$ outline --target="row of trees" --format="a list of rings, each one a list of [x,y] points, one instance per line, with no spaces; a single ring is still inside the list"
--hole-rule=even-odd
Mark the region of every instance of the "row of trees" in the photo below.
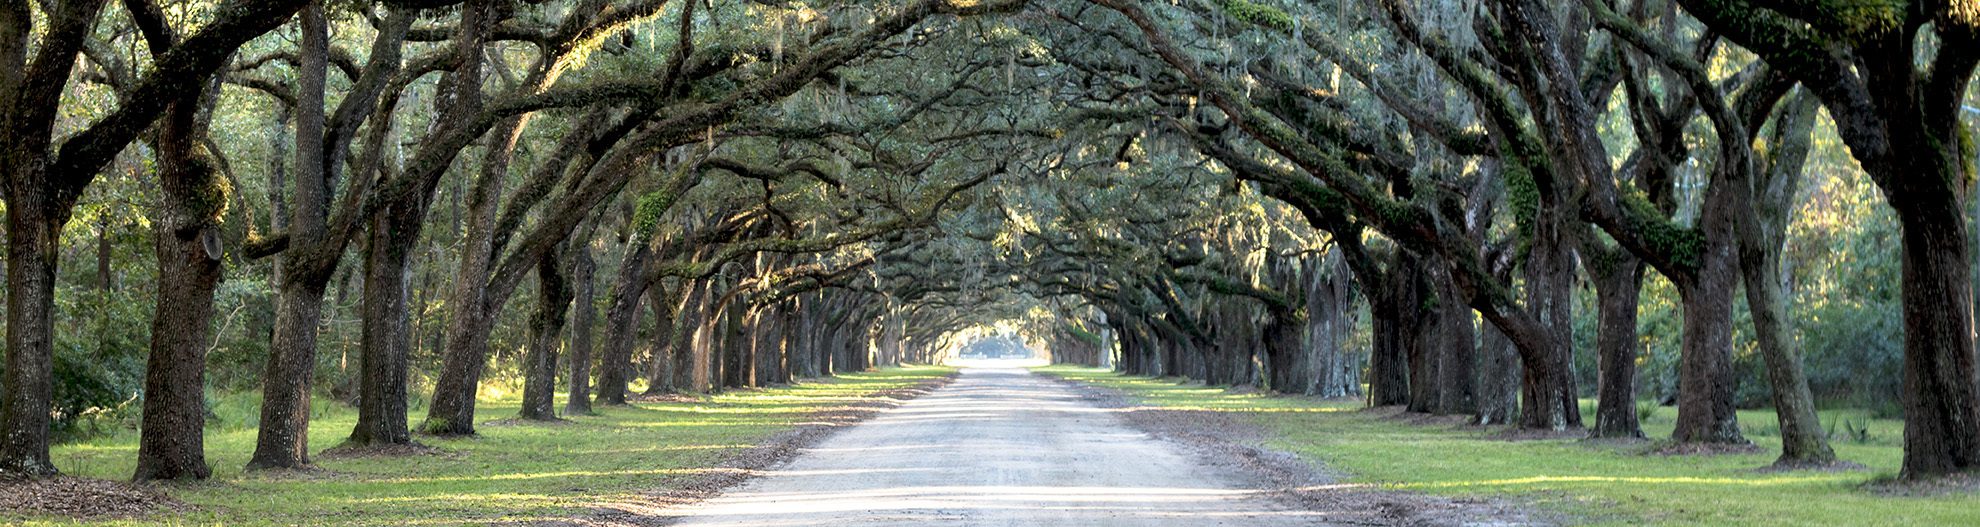
[[[1093,112],[1114,127],[1189,146],[1181,162],[1200,157],[1300,213],[1312,228],[1325,232],[1369,305],[1371,349],[1368,373],[1370,403],[1503,423],[1514,414],[1523,428],[1565,432],[1583,429],[1572,349],[1572,290],[1581,275],[1597,289],[1598,411],[1591,435],[1637,438],[1638,312],[1646,267],[1670,280],[1682,311],[1675,441],[1693,444],[1744,444],[1735,411],[1734,302],[1744,296],[1784,441],[1781,465],[1820,465],[1835,461],[1819,425],[1788,312],[1782,256],[1815,120],[1825,111],[1842,142],[1882,191],[1902,227],[1905,477],[1928,477],[1973,468],[1976,413],[1970,243],[1964,205],[1973,171],[1970,130],[1959,121],[1980,55],[1971,10],[1947,4],[1905,2],[1849,7],[1752,2],[1383,2],[1325,7],[1236,0],[1154,5],[1103,0],[1055,10],[1069,41],[1052,48],[1122,50],[1064,59],[1137,109]],[[1286,337],[1307,318],[1325,321],[1284,298],[1315,298],[1306,282],[1268,263],[1191,288],[1187,271],[1120,284],[1168,302],[1158,314],[1109,312],[1106,321],[1122,334],[1122,365],[1132,371],[1187,375],[1218,383],[1248,383],[1255,348],[1272,384],[1300,392],[1315,372],[1296,369],[1313,351]],[[1177,302],[1194,289],[1248,297],[1266,314],[1221,315],[1229,306]],[[1085,298],[1124,311],[1147,305],[1102,287]],[[1169,270],[1188,269],[1189,250],[1169,247]],[[1104,243],[1144,244],[1158,236],[1116,235]],[[1140,324],[1184,326],[1136,331]]]
[[[576,414],[646,394],[757,386],[889,363],[932,360],[990,327],[1015,328],[1062,360],[1370,402],[1552,432],[1638,438],[1640,308],[1668,283],[1680,310],[1675,393],[1679,443],[1738,444],[1736,347],[1750,334],[1784,437],[1783,465],[1832,463],[1797,342],[1791,261],[1806,164],[1844,146],[1882,191],[1902,228],[1903,388],[1908,478],[1964,471],[1980,460],[1980,385],[1973,373],[1971,253],[1964,208],[1973,151],[1959,120],[1980,57],[1971,10],[1929,1],[1834,9],[1754,1],[1386,1],[1328,6],[1249,0],[839,3],[459,0],[188,2],[94,1],[0,3],[0,68],[29,74],[0,81],[5,146],[8,325],[0,473],[44,475],[58,386],[63,282],[113,284],[118,247],[100,204],[127,203],[158,270],[143,385],[139,479],[206,477],[201,431],[210,370],[262,391],[254,468],[306,467],[311,399],[328,393],[358,408],[350,447],[409,444],[415,434],[474,434],[479,387],[509,371],[521,378],[524,419]],[[1576,320],[1594,319],[1595,389],[1575,362]],[[97,273],[60,273],[73,241],[95,237]],[[326,339],[354,341],[355,368],[323,351]],[[1576,313],[1578,282],[1594,286],[1593,313]],[[1577,399],[1596,392],[1594,426],[1585,427]],[[273,312],[237,326],[228,314],[245,308]],[[209,351],[245,368],[209,369]]]
[[[492,332],[519,291],[536,300],[527,321],[523,418],[550,419],[560,363],[571,366],[568,412],[584,412],[590,401],[619,405],[641,379],[651,392],[749,386],[915,358],[901,343],[904,312],[883,291],[843,287],[877,257],[914,243],[943,212],[967,203],[974,187],[1021,164],[1024,137],[987,118],[945,111],[990,59],[966,53],[912,53],[937,41],[948,51],[985,38],[968,17],[1014,9],[1019,3],[923,1],[884,6],[717,5],[670,1],[529,3],[490,0],[442,2],[10,2],[0,9],[0,66],[31,73],[0,85],[10,143],[6,152],[9,323],[0,473],[54,474],[48,451],[52,415],[54,306],[61,236],[80,197],[114,159],[134,159],[128,176],[157,184],[149,218],[157,257],[156,301],[144,384],[138,480],[208,477],[203,449],[207,351],[214,346],[215,294],[227,267],[248,268],[261,258],[275,316],[267,325],[259,433],[251,469],[308,466],[308,429],[329,291],[357,292],[360,330],[354,395],[359,417],[348,446],[408,444],[413,433],[471,435]],[[413,308],[447,310],[426,420],[409,427],[409,371],[416,335]],[[414,258],[438,238],[450,244],[446,299],[411,298]],[[951,70],[908,80],[848,73],[854,65]],[[218,120],[276,123],[277,132],[253,135],[212,125]],[[617,248],[606,291],[596,290],[599,247]],[[572,360],[559,361],[567,324],[587,329],[570,333]],[[663,328],[641,332],[636,317],[650,310]],[[602,342],[591,340],[598,301],[604,302]],[[635,364],[632,349],[643,336],[649,363]],[[906,141],[939,132],[957,135],[950,141]],[[870,333],[881,353],[865,352]]]

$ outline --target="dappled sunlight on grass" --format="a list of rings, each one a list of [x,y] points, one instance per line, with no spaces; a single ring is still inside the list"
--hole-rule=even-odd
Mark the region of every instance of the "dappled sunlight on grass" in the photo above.
[[[1472,487],[1504,487],[1551,483],[1592,483],[1609,484],[1664,485],[1736,486],[1757,487],[1776,486],[1824,482],[1836,482],[1853,481],[1860,478],[1846,475],[1825,475],[1821,476],[1784,476],[1752,478],[1718,477],[1629,477],[1607,476],[1540,476],[1491,480],[1469,481],[1451,481],[1428,483],[1396,483],[1382,485],[1389,488],[1422,489]]]
[[[570,417],[567,422],[548,425],[508,420],[518,412],[517,398],[485,400],[478,406],[478,438],[415,438],[443,453],[402,457],[314,458],[322,471],[298,474],[243,473],[241,469],[254,446],[255,429],[216,427],[207,433],[208,460],[216,472],[212,483],[165,486],[170,495],[198,507],[193,511],[144,519],[104,521],[101,525],[198,524],[257,525],[376,524],[418,525],[505,522],[560,519],[583,514],[601,501],[636,502],[645,491],[665,489],[670,481],[702,473],[737,470],[710,467],[725,454],[754,446],[773,435],[814,419],[814,413],[868,405],[886,400],[873,394],[940,378],[953,370],[937,367],[909,367],[804,381],[789,387],[742,390],[664,402],[640,402],[625,407],[598,407],[598,415]],[[123,480],[134,470],[136,434],[128,432],[85,442],[58,446],[53,453],[59,468],[73,475]],[[310,445],[316,452],[340,444],[355,422],[354,410],[333,404],[318,412],[311,424]],[[44,518],[27,520],[28,525],[69,525],[69,521]],[[17,520],[0,517],[0,525]],[[413,411],[415,423],[424,412]]]
[[[1143,408],[1243,414],[1272,433],[1267,445],[1322,462],[1334,471],[1348,475],[1338,488],[1380,487],[1438,494],[1511,496],[1562,513],[1579,525],[1980,525],[1980,497],[1970,493],[1923,497],[1889,497],[1861,488],[1865,482],[1894,475],[1901,461],[1902,421],[1875,418],[1857,410],[1825,410],[1820,413],[1825,426],[1844,421],[1871,431],[1859,437],[1838,434],[1832,441],[1839,456],[1869,469],[1837,472],[1776,472],[1759,470],[1772,462],[1780,450],[1778,427],[1771,409],[1740,411],[1741,430],[1761,449],[1758,453],[1697,456],[1649,455],[1650,445],[1589,442],[1571,439],[1504,441],[1489,436],[1500,430],[1448,424],[1412,424],[1410,419],[1360,412],[1362,402],[1263,395],[1165,378],[1130,377],[1097,368],[1050,366],[1035,371],[1126,392]],[[1644,432],[1653,438],[1668,438],[1675,424],[1675,408],[1657,408],[1643,421]]]

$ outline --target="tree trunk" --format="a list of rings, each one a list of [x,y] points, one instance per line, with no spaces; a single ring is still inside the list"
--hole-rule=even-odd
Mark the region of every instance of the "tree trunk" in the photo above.
[[[1480,325],[1481,336],[1479,348],[1480,368],[1478,383],[1477,411],[1474,423],[1480,425],[1501,425],[1514,423],[1519,414],[1519,397],[1523,370],[1518,353],[1513,344],[1497,326],[1489,323]]]
[[[155,242],[159,263],[158,298],[152,324],[151,352],[147,362],[140,443],[135,480],[206,479],[211,473],[203,452],[203,427],[205,419],[204,367],[210,336],[214,291],[222,277],[220,254],[209,250],[209,242],[217,246],[218,231],[209,223],[178,230],[162,222]],[[178,185],[198,185],[198,181],[164,182],[168,189]],[[187,196],[167,189],[173,200]]]
[[[645,293],[640,277],[652,250],[645,243],[637,240],[628,246],[610,295],[605,317],[606,325],[599,369],[598,389],[595,402],[600,405],[626,405],[627,387],[630,380],[630,372],[626,371],[625,364],[629,362],[637,334],[638,316]]]
[[[703,298],[706,294],[705,280],[682,280],[674,286],[683,291],[675,305],[672,336],[669,345],[672,378],[670,384],[676,391],[695,392],[703,389],[696,376],[696,352],[698,329],[701,324]]]
[[[1442,403],[1442,347],[1445,343],[1441,337],[1440,314],[1443,309],[1442,300],[1428,283],[1433,275],[1427,272],[1432,264],[1426,261],[1424,266],[1412,268],[1410,273],[1395,273],[1394,276],[1413,276],[1416,300],[1412,305],[1400,307],[1404,314],[1404,319],[1414,321],[1412,325],[1401,330],[1400,338],[1410,343],[1405,349],[1408,364],[1409,390],[1408,412],[1433,413]]]
[[[591,253],[591,244],[582,239],[573,244],[572,280],[574,287],[574,305],[571,324],[570,349],[570,387],[565,407],[565,415],[589,415],[593,413],[590,396],[590,375],[593,341],[592,337],[595,314],[595,292],[594,277],[596,265]]]
[[[1890,199],[1897,207],[1903,227],[1902,260],[1906,353],[1904,359],[1905,454],[1902,475],[1913,479],[1980,469],[1980,386],[1976,386],[1974,343],[1970,293],[1972,279],[1966,266],[1972,255],[1956,192],[1939,196],[1913,195]],[[1915,173],[1896,177],[1928,178],[1939,174]]]
[[[1437,349],[1433,350],[1438,374],[1434,381],[1438,386],[1438,397],[1430,408],[1431,413],[1443,415],[1472,415],[1476,409],[1475,389],[1477,356],[1473,312],[1461,299],[1452,282],[1440,272],[1430,275],[1440,277],[1433,289],[1439,296],[1437,311],[1434,315],[1436,330],[1428,341],[1436,343]]]
[[[1315,283],[1307,299],[1312,327],[1309,334],[1316,351],[1316,370],[1320,376],[1316,383],[1316,395],[1329,398],[1342,397],[1361,394],[1360,375],[1362,364],[1345,348],[1351,322],[1349,315],[1352,308],[1350,268],[1339,254],[1330,254],[1326,260],[1332,271],[1315,273]]]
[[[676,304],[670,290],[661,284],[652,284],[647,289],[648,302],[651,306],[655,324],[650,336],[652,344],[650,348],[647,375],[648,384],[644,393],[651,395],[671,392],[675,389],[672,369],[673,365],[672,351],[677,330],[675,311]]]
[[[1679,411],[1673,439],[1681,443],[1747,443],[1739,429],[1734,404],[1737,381],[1732,368],[1731,315],[1732,294],[1736,285],[1730,246],[1704,251],[1703,259],[1721,261],[1702,266],[1716,270],[1698,272],[1699,276],[1674,281],[1678,286],[1683,312],[1684,332],[1681,349]]]
[[[490,310],[484,306],[456,304],[454,317],[450,324],[444,349],[441,373],[437,378],[428,415],[419,427],[421,433],[442,436],[465,436],[474,434],[474,412],[478,380],[486,367],[487,355],[487,337],[492,325]],[[468,295],[477,305],[486,301],[480,292]],[[475,287],[463,284],[462,288]]]
[[[262,404],[256,448],[247,465],[249,469],[302,468],[308,466],[308,419],[322,305],[337,254],[313,255],[292,248],[281,255],[276,265],[283,281],[277,282],[276,326],[264,375]],[[329,198],[325,149],[325,77],[329,53],[328,25],[320,2],[313,2],[300,13],[301,40],[297,87],[295,191],[290,228],[291,247],[310,247],[322,242]]]
[[[211,474],[203,453],[204,395],[204,364],[210,338],[214,292],[222,278],[222,254],[217,226],[231,190],[217,173],[212,160],[195,150],[206,130],[197,115],[208,89],[182,96],[167,109],[157,127],[154,143],[161,187],[165,195],[154,243],[159,263],[158,292],[151,329],[151,348],[147,363],[140,443],[134,480],[205,479]],[[108,287],[108,279],[105,244],[99,246],[99,284]]]
[[[1739,261],[1747,299],[1761,355],[1765,362],[1784,448],[1776,466],[1822,466],[1837,461],[1821,426],[1793,336],[1788,311],[1789,302],[1781,268],[1782,251],[1794,205],[1794,196],[1812,140],[1811,135],[1819,102],[1806,92],[1789,98],[1780,106],[1764,176],[1747,188],[1751,213],[1739,218],[1736,232],[1739,237]]]
[[[1554,216],[1567,213],[1560,207],[1541,206],[1541,217],[1536,219],[1531,248],[1524,269],[1528,310],[1536,317],[1541,330],[1547,333],[1543,347],[1529,350],[1528,355],[1540,358],[1539,364],[1522,360],[1525,369],[1522,390],[1521,424],[1523,428],[1558,431],[1581,428],[1582,424],[1572,360],[1571,292],[1575,277],[1572,251],[1565,241],[1564,228],[1573,223]],[[1520,338],[1514,338],[1515,345],[1520,345]],[[1538,344],[1529,340],[1528,347]]]
[[[754,361],[750,354],[753,350],[750,345],[752,340],[746,330],[745,322],[749,311],[747,299],[742,295],[732,295],[723,308],[720,322],[719,331],[722,336],[720,349],[723,359],[722,387],[727,388],[754,387]]]
[[[410,254],[419,237],[425,211],[393,206],[374,218],[366,241],[361,322],[360,385],[358,396],[358,420],[348,441],[353,445],[403,445],[412,443],[408,424],[407,379],[413,335],[410,330],[411,315],[408,300]]]
[[[307,276],[293,269],[283,273],[291,280],[282,284],[278,294],[276,329],[265,374],[262,406],[256,449],[248,464],[248,469],[302,468],[309,465],[307,428],[310,411],[310,389],[314,371],[318,331],[323,300],[327,290],[327,275]]]
[[[50,409],[52,405],[53,299],[61,230],[67,215],[65,207],[50,207],[40,192],[27,192],[19,182],[9,182],[7,205],[8,230],[7,277],[7,350],[4,386],[4,407],[0,407],[0,462],[0,474],[44,476],[58,473],[49,456]]]
[[[710,393],[719,386],[719,366],[716,348],[718,311],[715,278],[711,278],[697,280],[697,296],[693,324],[682,329],[692,329],[694,333],[690,352],[688,356],[689,366],[685,371],[689,377],[680,387],[698,393]]]
[[[1375,406],[1407,405],[1413,393],[1407,359],[1418,338],[1420,303],[1413,262],[1399,252],[1394,258],[1387,276],[1369,296],[1373,337],[1369,373],[1369,405]]]
[[[1275,313],[1264,327],[1265,352],[1268,358],[1271,371],[1269,381],[1271,390],[1282,393],[1304,395],[1311,394],[1315,376],[1311,368],[1313,364],[1309,357],[1311,350],[1305,345],[1303,331],[1308,325],[1306,311]],[[1097,354],[1088,350],[1082,357],[1089,363],[1097,363]]]
[[[1598,327],[1597,344],[1599,356],[1598,405],[1595,424],[1590,436],[1602,438],[1643,438],[1636,409],[1636,358],[1639,347],[1637,327],[1639,298],[1644,267],[1640,259],[1624,250],[1609,250],[1603,255],[1608,260],[1587,266],[1597,291]]]
[[[572,297],[571,290],[559,263],[560,257],[554,252],[541,260],[537,266],[538,292],[538,305],[531,322],[532,339],[525,361],[525,378],[520,417],[525,420],[548,421],[558,420],[555,410],[554,399],[559,349],[562,343],[561,334]]]

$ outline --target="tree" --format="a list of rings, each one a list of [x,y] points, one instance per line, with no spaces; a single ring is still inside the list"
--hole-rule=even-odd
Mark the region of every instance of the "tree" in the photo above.
[[[222,15],[154,61],[151,69],[110,114],[56,146],[54,126],[75,62],[104,5],[104,0],[84,0],[49,6],[54,10],[44,13],[48,26],[38,31],[29,1],[0,2],[0,70],[25,73],[0,79],[0,122],[11,141],[0,149],[0,180],[4,180],[8,220],[8,299],[6,397],[0,407],[0,473],[40,476],[57,472],[49,460],[48,445],[53,298],[59,238],[82,191],[94,180],[96,173],[184,93],[200,91],[204,79],[243,43],[271,30],[302,7],[303,0],[230,2],[215,11]]]
[[[1980,467],[1980,384],[1975,369],[1970,262],[1973,256],[1960,201],[1973,175],[1970,140],[1963,139],[1957,111],[1980,58],[1980,16],[1958,3],[1898,2],[1858,8],[1731,0],[1681,0],[1686,11],[1817,95],[1837,122],[1840,136],[1883,192],[1903,225],[1902,250],[1905,339],[1903,404],[1906,418],[1904,476],[1916,480]],[[1936,40],[1921,50],[1922,35]]]

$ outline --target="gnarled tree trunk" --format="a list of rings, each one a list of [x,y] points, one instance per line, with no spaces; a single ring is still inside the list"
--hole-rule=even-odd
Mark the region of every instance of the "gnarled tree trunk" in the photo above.
[[[546,421],[558,420],[554,405],[554,399],[559,350],[562,343],[561,336],[572,294],[565,272],[560,265],[561,258],[553,252],[537,264],[538,303],[530,325],[531,339],[524,366],[525,379],[520,417],[527,420]]]

